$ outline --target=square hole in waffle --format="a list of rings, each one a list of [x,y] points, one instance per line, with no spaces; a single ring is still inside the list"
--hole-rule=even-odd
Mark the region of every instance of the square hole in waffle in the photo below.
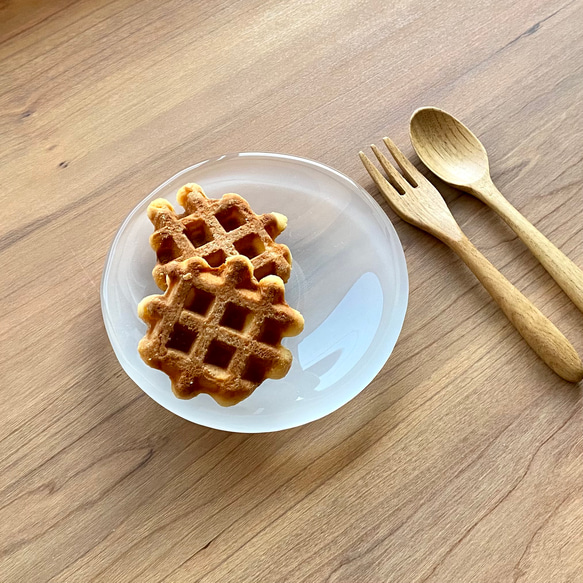
[[[252,311],[242,306],[229,302],[226,307],[222,317],[220,321],[220,325],[236,330],[241,331],[249,327],[249,326],[252,321]]]
[[[227,369],[236,351],[236,348],[217,340],[212,340],[208,348],[204,359],[204,363],[212,365],[222,369]]]
[[[164,265],[172,261],[180,256],[181,252],[178,246],[172,237],[166,237],[160,240],[159,246],[157,250],[157,258],[160,265]]]
[[[189,352],[196,339],[197,333],[180,323],[178,321],[174,326],[170,335],[167,345],[168,348],[174,349],[185,353]]]
[[[167,269],[168,287],[165,293],[144,298],[138,308],[139,316],[148,324],[148,329],[138,348],[141,357],[149,365],[163,371],[170,377],[174,393],[180,398],[191,398],[201,393],[210,394],[220,405],[233,405],[247,397],[267,378],[282,378],[291,366],[292,354],[280,344],[283,337],[299,334],[303,328],[303,317],[285,302],[283,281],[275,275],[258,281],[253,275],[253,265],[247,257],[236,255],[217,268],[210,267],[202,258],[194,257],[181,262],[171,262]]]
[[[213,240],[213,235],[205,222],[201,219],[184,220],[184,233],[195,249],[208,243]]]
[[[203,257],[211,267],[217,267],[224,263],[226,256],[225,252],[221,248]]]
[[[229,232],[245,224],[246,220],[245,216],[237,206],[230,206],[215,214],[216,218],[226,232]]]
[[[241,254],[251,259],[261,254],[265,251],[265,245],[259,236],[255,233],[251,233],[235,241],[234,244],[235,249]]]
[[[215,298],[213,294],[201,289],[193,287],[189,292],[184,300],[183,309],[191,311],[201,315],[206,315]]]
[[[261,383],[266,377],[273,364],[271,360],[252,355],[249,358],[242,373],[242,379],[254,383]]]
[[[265,318],[262,324],[257,337],[257,340],[264,343],[275,346],[281,342],[281,326],[278,322],[273,320],[269,318]]]
[[[148,206],[148,216],[156,229],[150,238],[150,243],[157,255],[157,264],[153,271],[153,276],[159,288],[165,291],[167,267],[172,261],[182,261],[191,257],[203,257],[213,268],[222,265],[228,257],[243,254],[251,259],[255,277],[261,279],[270,275],[277,275],[285,282],[289,278],[291,267],[291,255],[287,246],[275,242],[276,237],[286,228],[287,218],[277,213],[256,215],[243,197],[233,193],[225,194],[219,199],[209,199],[198,184],[187,184],[178,191],[177,200],[184,208],[184,214],[177,214],[170,203],[164,199],[156,199]]]

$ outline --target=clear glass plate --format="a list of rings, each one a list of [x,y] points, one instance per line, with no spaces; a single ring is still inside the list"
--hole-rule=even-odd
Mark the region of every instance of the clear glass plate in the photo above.
[[[162,184],[133,209],[116,234],[107,258],[101,285],[102,310],[107,332],[117,358],[128,375],[154,400],[173,413],[198,424],[223,430],[249,433],[275,431],[302,425],[331,413],[352,399],[370,383],[385,363],[392,351],[402,327],[408,301],[408,278],[403,250],[395,230],[385,213],[361,187],[341,173],[317,162],[286,155],[262,153],[240,153],[214,158],[189,167]],[[293,354],[294,360],[288,375],[280,380],[267,380],[247,399],[232,407],[223,408],[207,395],[201,395],[191,400],[179,400],[173,395],[168,376],[147,366],[138,355],[137,344],[147,329],[136,312],[139,301],[148,294],[159,293],[151,275],[156,259],[148,241],[153,228],[146,214],[147,205],[155,198],[164,197],[181,210],[176,201],[177,189],[189,182],[200,183],[209,197],[216,198],[227,192],[235,192],[246,198],[256,213],[276,211],[288,216],[288,227],[277,240],[289,246],[293,257],[292,275],[286,286],[286,299],[291,306],[301,311],[305,319],[305,329],[300,336],[284,339],[283,343]]]

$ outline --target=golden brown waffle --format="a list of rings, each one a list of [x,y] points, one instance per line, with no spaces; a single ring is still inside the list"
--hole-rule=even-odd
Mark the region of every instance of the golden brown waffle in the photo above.
[[[150,238],[150,243],[157,255],[158,263],[152,272],[159,289],[166,290],[167,265],[173,261],[182,261],[191,257],[203,257],[213,268],[223,264],[226,258],[240,254],[249,257],[253,265],[255,277],[259,280],[268,275],[278,275],[285,283],[289,278],[291,267],[291,255],[287,246],[273,242],[275,238],[286,228],[287,218],[279,213],[256,215],[244,198],[236,194],[224,194],[221,199],[208,199],[199,185],[193,183],[182,186],[177,195],[177,201],[186,209],[182,215],[177,215],[169,202],[164,199],[156,199],[148,207],[148,216],[156,229]]]
[[[148,325],[148,329],[138,348],[141,357],[149,366],[162,370],[171,378],[173,391],[178,398],[189,399],[201,393],[208,393],[220,404],[226,406],[235,404],[247,397],[267,378],[282,378],[291,367],[292,355],[281,343],[281,337],[298,335],[302,330],[304,322],[302,316],[285,302],[283,281],[277,276],[267,276],[258,282],[253,276],[253,266],[245,256],[229,257],[219,268],[211,268],[203,258],[194,257],[182,262],[173,262],[167,266],[168,287],[165,293],[144,298],[138,306],[138,314]]]

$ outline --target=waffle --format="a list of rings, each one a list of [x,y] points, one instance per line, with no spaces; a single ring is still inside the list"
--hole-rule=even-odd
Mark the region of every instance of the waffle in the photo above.
[[[227,259],[222,266],[213,269],[204,259],[196,257],[168,264],[166,271],[168,286],[165,294],[145,297],[138,306],[138,315],[148,324],[148,329],[138,348],[141,357],[149,366],[162,370],[170,377],[174,394],[180,399],[190,399],[201,393],[208,393],[220,404],[226,406],[233,405],[247,397],[267,378],[282,378],[291,367],[292,355],[281,343],[281,337],[297,335],[303,330],[303,316],[285,303],[283,282],[278,276],[268,276],[259,281],[253,276],[253,266],[248,258],[240,255]]]
[[[275,238],[286,228],[287,218],[279,213],[256,215],[245,199],[236,194],[224,194],[221,199],[208,199],[200,185],[192,183],[182,187],[177,194],[177,201],[186,209],[182,215],[177,215],[169,202],[164,199],[156,199],[148,207],[148,216],[154,225],[155,231],[150,238],[150,243],[157,255],[158,262],[153,271],[153,276],[159,289],[166,290],[167,265],[173,261],[182,261],[191,257],[203,257],[212,268],[223,264],[226,258],[240,254],[251,259],[255,277],[259,280],[268,275],[278,275],[285,283],[289,278],[291,267],[291,255],[287,246],[273,242]]]

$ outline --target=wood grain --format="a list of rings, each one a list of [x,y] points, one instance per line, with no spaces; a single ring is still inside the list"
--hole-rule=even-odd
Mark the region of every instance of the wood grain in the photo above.
[[[408,118],[416,107],[435,104],[463,119],[482,140],[489,153],[493,180],[511,202],[579,266],[583,265],[581,138],[583,134],[583,4],[579,0],[470,3],[435,0],[311,2],[143,0],[6,0],[0,4],[0,178],[1,182],[0,261],[2,268],[0,378],[0,578],[1,582],[177,581],[402,582],[564,582],[580,580],[583,567],[583,414],[580,389],[558,379],[529,349],[460,260],[442,244],[401,221],[384,204],[357,157],[358,150],[387,133],[399,144],[408,144]],[[362,394],[331,416],[299,429],[268,435],[228,434],[195,426],[161,409],[123,374],[108,343],[101,319],[98,285],[106,253],[114,233],[131,208],[158,184],[189,164],[227,151],[281,151],[316,159],[340,169],[370,190],[392,219],[404,245],[410,273],[410,305],[401,338],[383,370]],[[481,202],[439,184],[457,221],[479,249],[583,351],[583,316],[502,220]]]
[[[583,313],[583,271],[577,266],[518,211],[499,191],[494,184],[490,175],[487,153],[478,138],[456,118],[439,108],[419,108],[413,115],[410,122],[410,130],[411,142],[420,159],[437,177],[451,185],[473,195],[498,213],[529,249],[576,306]]]
[[[384,153],[374,143],[371,147],[386,176],[360,150],[359,155],[364,166],[392,210],[404,220],[433,235],[444,243],[463,260],[517,330],[537,355],[561,378],[577,384],[583,379],[583,364],[575,348],[553,323],[525,296],[502,275],[471,242],[459,227],[439,191],[404,155],[390,138],[384,137],[384,142],[401,171],[397,169]]]

